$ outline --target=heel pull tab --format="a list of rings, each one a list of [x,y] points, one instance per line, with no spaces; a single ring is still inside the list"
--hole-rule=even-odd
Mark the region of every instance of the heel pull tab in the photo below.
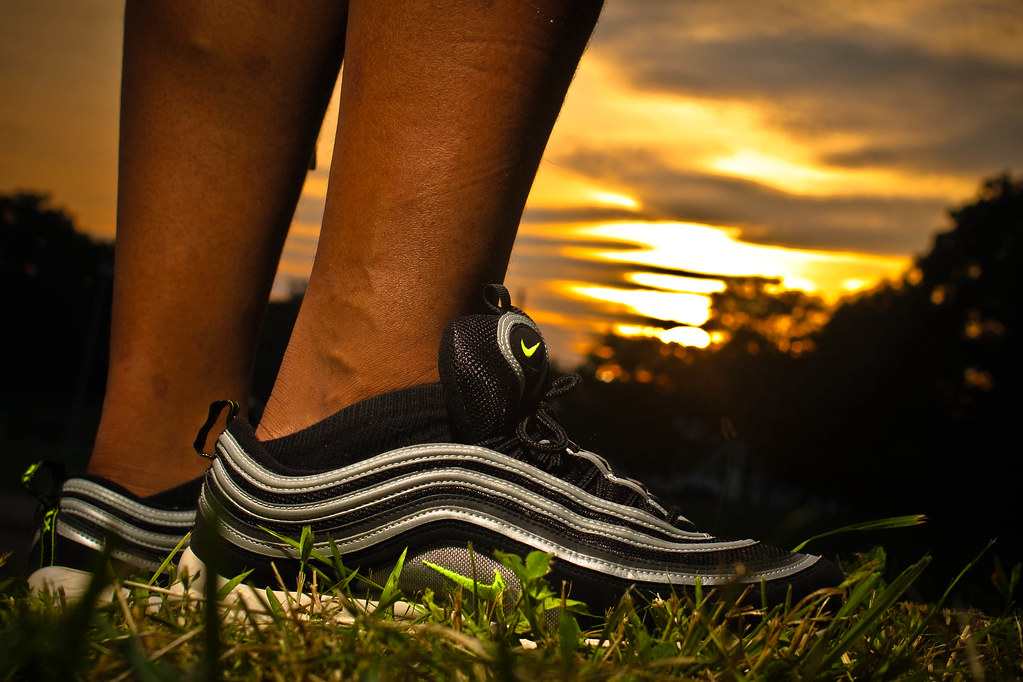
[[[199,430],[193,445],[195,452],[202,457],[213,460],[215,457],[205,452],[204,449],[208,436],[214,425],[218,420],[224,409],[228,409],[226,423],[228,424],[240,413],[240,407],[238,402],[231,400],[219,400],[211,403],[209,413],[206,421]]]
[[[499,315],[509,312],[522,314],[521,310],[511,304],[511,297],[507,289],[503,284],[498,283],[486,284],[484,290],[484,300],[488,307],[495,313]]]

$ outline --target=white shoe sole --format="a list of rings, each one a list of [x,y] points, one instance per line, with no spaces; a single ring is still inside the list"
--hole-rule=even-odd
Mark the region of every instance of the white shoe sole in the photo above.
[[[237,611],[258,623],[272,621],[281,614],[302,619],[313,617],[326,618],[338,623],[354,623],[357,616],[375,613],[379,605],[375,600],[343,597],[332,593],[322,594],[306,589],[300,592],[296,590],[266,588],[261,590],[245,584],[238,584],[221,600],[225,606],[237,607]],[[190,549],[186,547],[178,564],[178,586],[187,585],[188,596],[202,599],[208,572],[204,563]],[[397,620],[412,620],[423,612],[416,604],[400,601],[393,605],[393,617]],[[230,580],[217,575],[218,590],[223,588]]]
[[[77,602],[85,595],[92,580],[92,574],[81,570],[58,566],[48,566],[36,570],[28,577],[28,583],[32,591],[37,594],[48,593],[55,595],[63,593],[67,602]]]
[[[352,599],[335,595],[283,589],[258,589],[241,583],[232,588],[221,603],[236,618],[260,624],[272,622],[281,615],[293,618],[306,619],[315,616],[341,623],[354,623],[357,616],[371,614],[377,610],[378,602],[368,599]],[[204,598],[206,565],[187,547],[178,562],[178,579],[166,589],[130,582],[118,588],[122,596],[127,598],[135,588],[150,589],[152,594],[149,599],[149,610],[158,610],[165,599],[174,602],[201,602]],[[37,594],[61,595],[66,604],[78,603],[87,593],[94,576],[88,572],[62,566],[47,566],[34,571],[28,578],[30,589]],[[398,620],[412,620],[421,613],[421,607],[399,600],[393,607],[393,617]],[[118,598],[112,585],[107,585],[97,597],[97,604],[108,603]],[[228,583],[227,579],[217,575],[218,590]]]

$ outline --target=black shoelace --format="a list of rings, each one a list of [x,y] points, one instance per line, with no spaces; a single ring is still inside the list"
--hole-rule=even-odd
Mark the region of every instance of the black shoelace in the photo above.
[[[573,373],[560,376],[554,380],[537,404],[536,409],[521,420],[517,426],[515,433],[520,443],[538,456],[545,467],[556,469],[561,466],[561,459],[567,448],[574,445],[559,422],[551,403],[558,398],[574,390],[581,382],[581,377],[577,374]]]
[[[640,481],[615,475],[606,460],[597,456],[607,471],[618,480],[614,482],[593,462],[581,457],[571,457],[571,461],[565,462],[569,450],[578,451],[579,447],[570,440],[565,429],[558,420],[552,402],[577,388],[582,380],[578,374],[570,373],[559,377],[551,383],[532,411],[528,412],[516,427],[514,437],[497,439],[499,442],[481,444],[511,454],[518,454],[528,450],[545,471],[562,472],[565,478],[605,499],[610,499],[631,506],[641,505],[651,510],[666,509],[666,519],[670,522],[680,521],[692,525],[680,513],[676,506],[665,507]],[[573,474],[565,470],[566,466],[576,470]],[[614,494],[613,489],[617,489],[619,494]]]

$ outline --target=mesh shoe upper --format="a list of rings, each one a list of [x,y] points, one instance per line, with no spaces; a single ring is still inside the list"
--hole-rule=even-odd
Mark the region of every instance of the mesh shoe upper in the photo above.
[[[496,292],[499,298],[498,306],[488,300],[493,313],[460,318],[447,326],[441,344],[438,360],[438,367],[453,425],[460,439],[469,443],[478,443],[512,433],[523,414],[530,412],[544,386],[548,365],[547,349],[539,329],[523,312],[512,306],[503,287]]]
[[[466,575],[464,554],[469,542],[481,558],[497,550],[522,554],[536,549],[554,554],[553,579],[571,582],[573,595],[598,608],[612,603],[631,585],[662,594],[696,584],[714,585],[734,581],[767,584],[769,597],[778,598],[791,584],[799,594],[840,581],[839,571],[817,556],[788,553],[751,540],[725,540],[697,531],[688,520],[659,502],[637,481],[616,476],[603,459],[574,445],[558,422],[549,402],[573,387],[578,380],[564,377],[550,382],[546,347],[539,329],[524,313],[512,307],[502,286],[490,289],[492,313],[461,318],[448,327],[439,353],[439,369],[455,442],[409,445],[303,472],[281,467],[244,420],[233,420],[218,442],[217,457],[206,478],[200,500],[200,515],[219,524],[218,565],[226,575],[254,568],[253,579],[272,583],[271,560],[283,574],[295,566],[295,551],[277,536],[298,538],[304,526],[311,526],[320,549],[329,555],[328,538],[334,542],[349,567],[378,568],[388,566],[408,548],[403,586],[406,590],[450,588]],[[487,563],[478,575],[479,584],[491,584],[493,567]],[[196,541],[193,548],[213,545]]]

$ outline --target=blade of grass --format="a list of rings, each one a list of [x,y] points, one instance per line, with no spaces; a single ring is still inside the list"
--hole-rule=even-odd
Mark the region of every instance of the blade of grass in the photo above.
[[[272,589],[268,585],[265,589],[265,594],[271,613],[275,620],[284,613],[283,606]]]
[[[392,606],[401,598],[402,594],[398,583],[407,553],[407,549],[402,552],[384,585],[376,610],[371,614],[375,617],[390,620],[388,617]]]
[[[815,535],[799,544],[791,551],[798,552],[811,542],[822,538],[849,532],[856,531],[891,529],[916,526],[925,523],[927,519],[926,515],[919,514],[913,515],[900,516],[853,524]]]
[[[240,584],[252,573],[253,569],[250,569],[232,578],[217,590],[217,600],[222,601]]]
[[[218,662],[221,645],[217,599],[218,595],[217,584],[217,571],[211,566],[211,562],[207,562],[207,575],[204,582],[203,627],[204,652],[201,659],[200,678],[203,682],[213,682],[219,678],[218,669]]]
[[[838,641],[809,672],[803,679],[817,679],[817,673],[830,668],[850,648],[852,644],[866,633],[868,629],[877,623],[885,613],[920,575],[931,561],[931,557],[926,556],[902,573],[878,595],[870,607],[845,633]],[[831,641],[825,636],[818,643]],[[807,660],[812,661],[814,657],[808,655]]]
[[[191,530],[179,541],[171,552],[166,556],[161,564],[153,574],[148,582],[150,586],[154,585],[159,577],[173,562],[178,556],[188,542],[191,536]]]
[[[911,647],[915,641],[919,638],[931,621],[942,609],[950,594],[959,582],[980,560],[997,541],[991,539],[982,551],[976,555],[959,573],[950,583],[939,600],[928,609],[928,613],[920,621],[907,637],[903,641],[903,645],[898,648],[892,658],[896,658],[904,654],[907,648]]]
[[[101,594],[112,583],[112,570],[109,563],[111,546],[105,542],[101,551],[90,558],[88,564],[88,571],[91,575],[85,592],[76,603],[67,598],[62,587],[51,595],[66,615],[60,625],[62,632],[56,633],[56,640],[62,644],[54,653],[53,662],[59,679],[73,679],[83,660],[89,641],[88,632],[91,623],[99,611],[98,604]]]
[[[297,556],[292,556],[292,558],[302,561],[303,555],[307,560],[310,556],[317,560],[328,565],[332,564],[330,558],[317,550],[313,549],[311,545],[307,548],[303,546],[303,543],[278,533],[267,527],[260,526],[260,529],[277,539],[286,544],[295,551]],[[303,537],[305,537],[308,526],[303,528]]]

